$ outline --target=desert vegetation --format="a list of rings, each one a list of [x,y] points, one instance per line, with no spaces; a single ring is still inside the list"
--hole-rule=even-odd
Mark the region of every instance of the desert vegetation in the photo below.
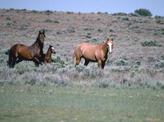
[[[110,120],[117,121],[157,121],[161,122],[164,120],[163,115],[164,111],[163,102],[164,98],[163,94],[164,84],[164,44],[163,37],[164,39],[163,29],[164,31],[163,17],[141,16],[135,13],[128,14],[120,12],[115,14],[101,13],[81,13],[48,11],[22,10],[8,9],[10,10],[0,9],[0,16],[0,89],[0,121],[21,121],[30,119],[36,121],[73,121],[94,121],[99,120],[106,121]],[[8,50],[13,44],[20,43],[31,45],[35,40],[39,29],[46,29],[46,35],[44,49],[44,54],[47,50],[49,45],[55,46],[56,55],[52,55],[52,63],[48,64],[44,64],[37,67],[33,62],[25,61],[15,65],[15,68],[12,69],[7,66],[8,54]],[[90,63],[87,67],[83,66],[84,60],[75,68],[72,57],[74,46],[82,42],[87,42],[96,44],[106,40],[109,37],[113,37],[114,48],[112,54],[109,54],[104,70],[97,69],[97,63]]]
[[[136,11],[134,13],[139,15],[142,16],[152,16],[152,12],[151,14],[150,10],[141,8],[141,9],[134,10]]]
[[[103,86],[104,82],[109,88],[111,84],[122,85],[122,83],[130,84],[129,86],[137,85],[145,86],[142,84],[147,84],[148,88],[150,86],[155,87],[160,85],[160,88],[163,88],[163,57],[163,52],[164,48],[163,43],[163,24],[155,24],[157,19],[162,19],[162,17],[155,17],[155,19],[146,17],[135,17],[121,12],[112,15],[99,13],[97,14],[81,14],[69,12],[56,12],[50,11],[36,12],[25,10],[17,10],[13,9],[7,10],[2,9],[0,12],[3,20],[1,23],[1,43],[0,47],[1,59],[1,84],[11,83],[32,84],[42,84],[67,85],[83,84],[94,86]],[[49,43],[54,46],[56,51],[56,55],[52,57],[54,61],[48,65],[43,65],[37,68],[29,62],[22,62],[13,69],[9,69],[6,63],[8,59],[8,55],[5,54],[8,50],[10,46],[16,43],[22,43],[29,45],[33,43],[38,32],[43,27],[46,31],[46,38],[44,50],[45,53],[48,48]],[[100,43],[110,36],[114,38],[114,47],[113,52],[108,58],[106,67],[103,72],[97,68],[97,64],[91,64],[87,67],[83,67],[84,60],[76,69],[73,64],[72,55],[75,45],[81,42]],[[98,82],[100,80],[103,82]]]

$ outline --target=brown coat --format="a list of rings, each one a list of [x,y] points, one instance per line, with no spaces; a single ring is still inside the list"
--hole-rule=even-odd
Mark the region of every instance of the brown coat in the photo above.
[[[111,52],[112,50],[112,44],[113,40],[111,40],[107,39],[107,41],[100,44],[94,44],[86,43],[82,43],[76,46],[74,50],[74,54],[73,55],[75,66],[79,64],[82,57],[83,59],[84,57],[85,61],[84,65],[87,66],[89,62],[98,62],[98,66],[102,68],[103,69],[105,65],[106,59],[107,61],[108,56],[109,48]]]

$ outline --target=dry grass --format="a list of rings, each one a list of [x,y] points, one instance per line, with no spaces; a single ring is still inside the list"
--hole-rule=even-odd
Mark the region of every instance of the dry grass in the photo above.
[[[111,86],[114,87],[130,87],[135,86],[144,87],[163,88],[164,82],[163,78],[164,72],[164,44],[163,37],[164,39],[163,31],[164,25],[156,23],[156,19],[148,17],[138,17],[125,14],[117,15],[113,15],[100,13],[96,14],[92,13],[88,14],[70,13],[46,11],[42,12],[23,10],[5,10],[1,9],[0,12],[1,19],[0,24],[0,75],[0,80],[1,84],[9,83],[14,84],[30,84],[32,85],[37,84],[46,85],[69,86],[93,86],[106,88]],[[22,62],[16,65],[15,69],[9,69],[6,62],[8,58],[5,53],[9,48],[12,45],[16,43],[22,43],[28,45],[32,44],[35,40],[38,32],[42,28],[46,29],[46,40],[44,50],[45,52],[47,49],[49,44],[53,45],[56,49],[57,54],[53,56],[54,62],[48,65],[43,65],[39,67],[34,66],[33,62]],[[72,57],[73,49],[75,45],[81,42],[100,43],[110,36],[114,37],[114,51],[109,57],[104,71],[102,71],[97,68],[97,64],[90,63],[88,67],[84,67],[81,63],[76,69],[73,64]],[[140,44],[146,40],[156,40],[161,46],[143,46]]]

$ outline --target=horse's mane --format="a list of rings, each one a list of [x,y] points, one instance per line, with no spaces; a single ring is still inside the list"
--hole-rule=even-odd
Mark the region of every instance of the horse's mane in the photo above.
[[[40,37],[41,31],[39,31],[38,35],[35,42],[29,47],[33,49],[39,48],[40,49],[40,53],[43,57],[43,52],[44,42],[41,41]]]
[[[40,33],[39,33],[36,39],[36,40],[31,46],[38,44],[40,45],[38,46],[43,46],[43,42],[40,41],[40,36],[39,38]]]

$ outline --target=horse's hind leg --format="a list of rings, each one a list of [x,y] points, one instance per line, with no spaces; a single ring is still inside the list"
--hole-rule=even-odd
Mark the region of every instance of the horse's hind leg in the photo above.
[[[85,59],[84,65],[87,66],[89,63],[89,61]]]

